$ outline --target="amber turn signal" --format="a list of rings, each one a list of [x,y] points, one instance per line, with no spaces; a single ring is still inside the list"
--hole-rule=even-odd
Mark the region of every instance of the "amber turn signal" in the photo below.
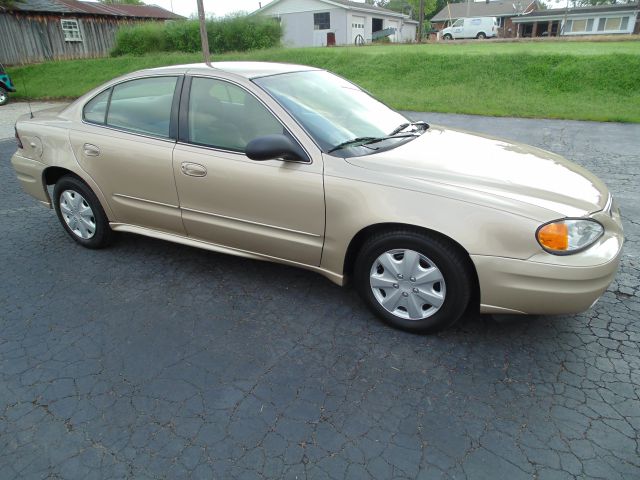
[[[546,225],[539,229],[538,234],[538,242],[544,247],[551,250],[562,251],[566,251],[569,245],[568,228],[566,224],[562,223],[552,223]]]

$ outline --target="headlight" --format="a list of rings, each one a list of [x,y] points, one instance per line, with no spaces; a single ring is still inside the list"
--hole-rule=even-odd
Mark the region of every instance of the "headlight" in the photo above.
[[[562,255],[576,253],[587,248],[599,239],[604,234],[604,227],[598,222],[592,219],[564,219],[547,223],[539,227],[536,233],[536,238],[540,245],[548,252],[553,254]]]

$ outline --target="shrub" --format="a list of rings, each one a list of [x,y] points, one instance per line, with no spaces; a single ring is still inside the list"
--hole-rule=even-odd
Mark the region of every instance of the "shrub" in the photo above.
[[[166,51],[196,52],[201,50],[199,23],[196,19],[163,23],[143,23],[123,27],[116,33],[116,44],[111,53],[112,56],[127,55],[140,55],[148,53]],[[263,17],[251,17],[244,15],[234,15],[222,18],[208,20],[206,24],[209,46],[212,53],[220,53],[232,51],[244,51],[275,47],[279,46],[282,33],[282,27],[272,19]]]
[[[127,54],[134,55],[139,55],[151,52],[163,51],[167,50],[167,45],[164,25],[159,23],[141,23],[129,26],[125,26],[119,29],[116,35],[116,41],[114,50],[110,53],[113,55],[123,55]]]

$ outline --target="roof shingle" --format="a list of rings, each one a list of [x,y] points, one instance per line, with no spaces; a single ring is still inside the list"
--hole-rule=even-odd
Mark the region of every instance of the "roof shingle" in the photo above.
[[[14,4],[9,8],[13,10],[27,12],[56,13],[67,13],[141,18],[166,19],[182,19],[185,18],[158,6],[152,5],[121,5],[105,4],[98,2],[90,2],[75,0],[16,0]]]
[[[443,9],[430,19],[433,22],[438,22],[467,17],[467,4],[469,8],[469,16],[478,17],[490,17],[513,16],[522,14],[534,1],[520,0],[496,0],[498,1],[480,2],[474,2],[453,3]]]
[[[541,10],[529,13],[523,16],[523,18],[549,17],[554,16],[574,15],[600,13],[604,12],[627,11],[631,11],[638,8],[639,6],[638,2],[631,2],[633,3],[619,4],[606,4],[581,7],[568,8],[560,8]]]

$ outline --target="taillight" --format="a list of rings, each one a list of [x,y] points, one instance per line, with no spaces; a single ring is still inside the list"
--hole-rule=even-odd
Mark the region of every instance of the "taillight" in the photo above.
[[[19,136],[17,129],[17,127],[14,127],[15,134],[15,138],[17,142],[19,149],[23,149],[23,145]]]

